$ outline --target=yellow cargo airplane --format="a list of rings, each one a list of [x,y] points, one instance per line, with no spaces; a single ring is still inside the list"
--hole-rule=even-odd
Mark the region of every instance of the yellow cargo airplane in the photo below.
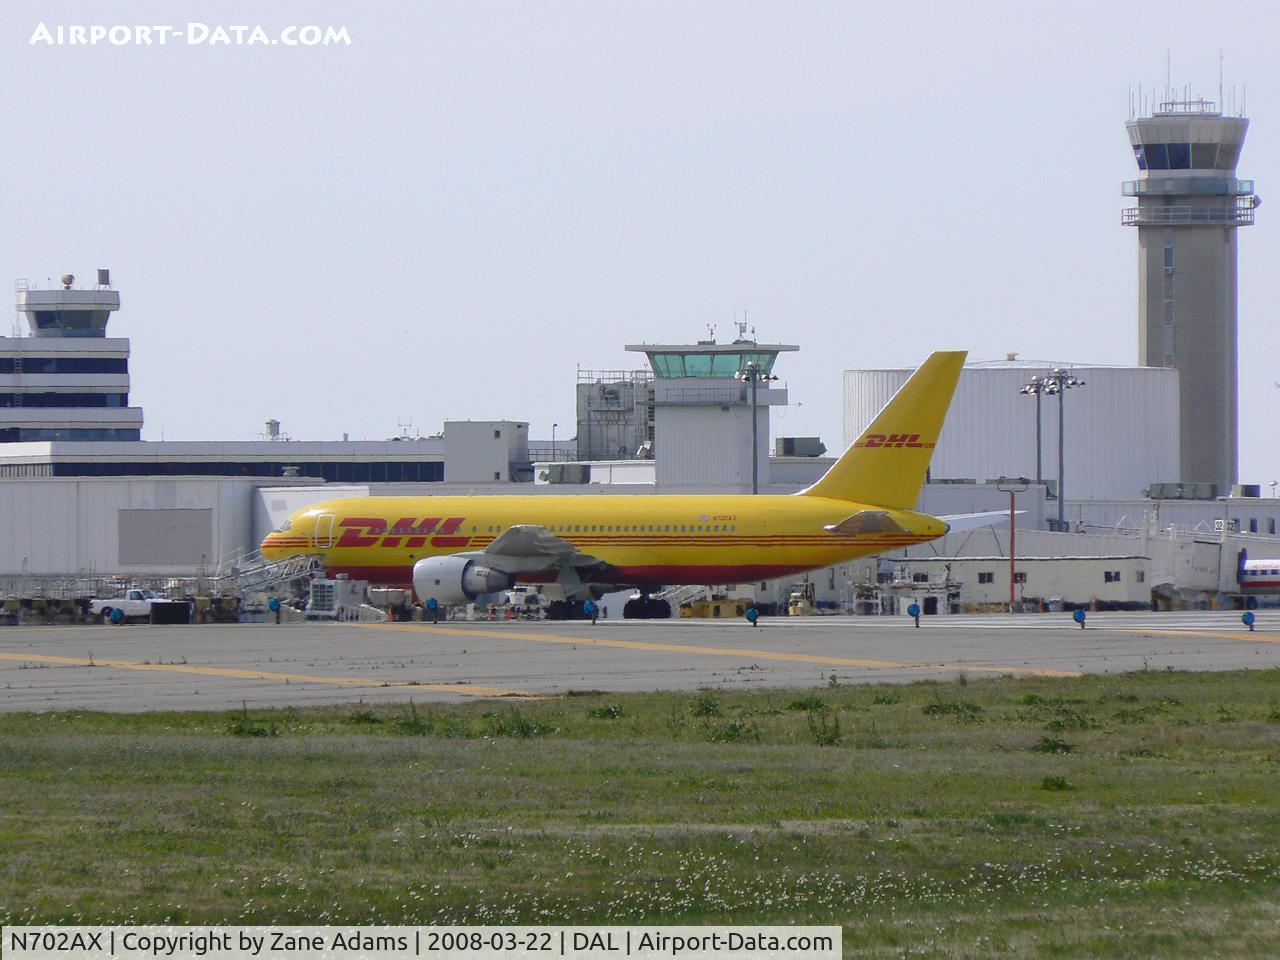
[[[634,585],[643,592],[623,613],[629,617],[669,616],[669,604],[647,595],[662,586],[751,582],[788,576],[942,537],[953,523],[978,527],[992,522],[992,514],[937,518],[913,511],[966,355],[962,352],[937,352],[928,358],[838,461],[815,484],[795,495],[450,496],[353,498],[324,501],[296,512],[262,541],[262,553],[271,560],[302,554],[320,556],[329,575],[343,573],[378,584],[412,586],[419,599],[454,605],[511,587],[515,582],[544,583],[548,596],[564,596],[549,612],[557,618],[573,615],[587,597]]]

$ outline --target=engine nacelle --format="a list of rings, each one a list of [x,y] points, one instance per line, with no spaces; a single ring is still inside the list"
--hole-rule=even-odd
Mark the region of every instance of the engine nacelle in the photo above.
[[[441,605],[461,604],[473,600],[479,595],[498,592],[508,589],[514,584],[514,577],[508,573],[483,566],[473,558],[454,555],[428,558],[417,561],[413,569],[413,586],[419,600],[424,602],[432,597]]]

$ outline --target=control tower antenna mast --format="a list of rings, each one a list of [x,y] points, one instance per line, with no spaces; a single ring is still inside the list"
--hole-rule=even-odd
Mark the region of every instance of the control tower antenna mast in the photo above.
[[[1218,101],[1219,109],[1222,110],[1225,108],[1224,95],[1223,70],[1224,59],[1222,47],[1219,50],[1219,92]]]

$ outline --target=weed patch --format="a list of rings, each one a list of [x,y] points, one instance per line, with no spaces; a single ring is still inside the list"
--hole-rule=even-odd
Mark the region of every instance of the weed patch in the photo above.
[[[925,705],[921,710],[926,716],[935,717],[951,717],[966,722],[980,722],[986,709],[974,702],[965,700],[945,701],[939,700]]]
[[[1030,748],[1034,752],[1053,754],[1066,754],[1072,752],[1073,746],[1061,738],[1049,737],[1043,737]]]
[[[790,703],[787,709],[793,711],[826,712],[829,708],[828,704],[821,698],[813,694],[804,698],[795,700]]]
[[[807,718],[810,733],[817,745],[822,746],[836,746],[842,741],[839,712],[826,710],[825,705],[823,709],[810,711]]]
[[[508,737],[525,739],[557,733],[557,728],[550,723],[525,717],[517,707],[505,711],[488,713],[484,715],[485,726],[484,731],[486,735],[494,737]]]
[[[726,724],[712,728],[708,733],[707,741],[717,743],[758,742],[762,739],[762,732],[756,723],[733,720]]]
[[[704,717],[717,716],[721,713],[721,705],[719,700],[712,695],[703,693],[699,695],[694,701],[691,709],[694,716]]]
[[[240,714],[233,717],[227,722],[226,729],[231,735],[239,737],[279,737],[279,727],[274,719],[265,724],[252,719],[245,707]]]

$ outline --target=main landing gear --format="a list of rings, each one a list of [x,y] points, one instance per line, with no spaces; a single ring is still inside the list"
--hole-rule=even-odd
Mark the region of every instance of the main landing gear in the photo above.
[[[546,620],[579,620],[590,619],[584,608],[585,601],[577,600],[556,600],[550,602],[545,614]]]
[[[623,613],[624,619],[666,619],[671,617],[671,604],[666,600],[644,595],[629,599],[625,604]]]

